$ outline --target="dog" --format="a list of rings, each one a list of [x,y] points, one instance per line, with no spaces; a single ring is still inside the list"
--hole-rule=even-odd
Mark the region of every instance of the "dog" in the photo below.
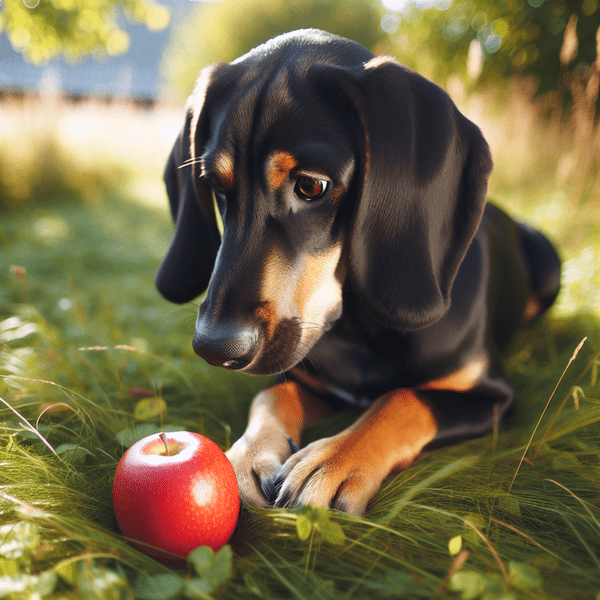
[[[242,500],[260,507],[310,504],[362,515],[388,474],[408,467],[425,449],[484,434],[496,425],[514,400],[500,358],[518,328],[545,312],[559,292],[560,260],[548,239],[485,201],[492,165],[489,149],[478,127],[464,117],[442,89],[389,57],[374,55],[355,42],[317,30],[303,30],[276,37],[233,62],[205,67],[188,102],[184,127],[167,162],[165,182],[175,227],[173,240],[155,278],[158,289],[170,302],[187,303],[207,290],[198,312],[192,346],[209,364],[254,375],[280,375],[274,384],[260,392],[252,402],[247,429],[226,453],[236,471]],[[339,433],[299,448],[305,424],[350,407],[363,411],[357,421]]]

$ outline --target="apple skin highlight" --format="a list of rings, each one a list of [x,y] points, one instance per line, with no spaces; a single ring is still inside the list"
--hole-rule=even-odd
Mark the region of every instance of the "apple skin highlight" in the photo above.
[[[240,505],[236,476],[231,463],[216,444],[202,435],[189,432],[171,432],[149,436],[135,443],[125,452],[116,469],[112,494],[114,511],[121,532],[141,551],[164,562],[183,561],[195,547],[206,545],[216,551],[228,542],[237,524]]]

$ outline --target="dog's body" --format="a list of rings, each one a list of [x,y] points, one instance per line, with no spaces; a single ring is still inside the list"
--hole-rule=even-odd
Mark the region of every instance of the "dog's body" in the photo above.
[[[387,57],[375,57],[353,42],[310,29],[278,37],[230,64],[216,64],[203,70],[189,105],[185,126],[164,173],[177,232],[156,279],[158,288],[168,300],[187,303],[209,287],[199,311],[193,348],[211,364],[252,374],[283,373],[279,382],[260,393],[253,402],[248,429],[227,453],[237,473],[242,499],[260,506],[304,503],[322,505],[361,514],[387,474],[410,464],[425,446],[483,434],[491,429],[512,402],[513,392],[504,377],[499,355],[521,323],[533,319],[551,305],[559,290],[560,263],[549,241],[485,201],[492,158],[478,128],[465,118],[441,89]],[[350,428],[297,450],[304,425],[346,405],[366,411]],[[223,237],[219,240],[213,194],[223,221]]]

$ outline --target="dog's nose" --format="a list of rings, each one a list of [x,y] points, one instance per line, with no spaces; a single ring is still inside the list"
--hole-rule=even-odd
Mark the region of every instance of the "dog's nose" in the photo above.
[[[193,342],[194,351],[212,365],[234,370],[242,369],[252,362],[257,353],[259,336],[258,331],[251,328],[242,328],[220,324],[215,327],[206,327],[200,320],[196,326],[196,330]]]

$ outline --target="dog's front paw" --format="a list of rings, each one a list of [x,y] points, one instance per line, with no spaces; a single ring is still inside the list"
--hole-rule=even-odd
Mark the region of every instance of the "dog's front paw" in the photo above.
[[[297,447],[289,436],[283,432],[276,430],[259,431],[252,435],[245,434],[233,444],[231,448],[225,453],[235,470],[241,500],[260,507],[272,506],[277,494],[278,488],[275,487],[276,478],[283,464],[293,452],[297,451]]]
[[[287,507],[299,504],[328,507],[358,515],[364,514],[368,503],[377,492],[383,480],[389,471],[366,444],[352,435],[343,433],[336,436],[316,441],[291,456],[283,466],[275,483],[275,488],[280,488],[275,503],[277,507]]]

